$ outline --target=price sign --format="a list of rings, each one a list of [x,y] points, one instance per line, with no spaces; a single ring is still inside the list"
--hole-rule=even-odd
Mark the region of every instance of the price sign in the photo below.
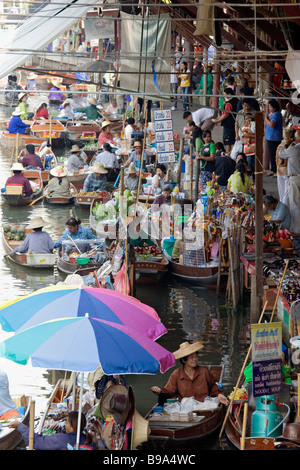
[[[173,131],[172,113],[171,110],[154,110],[154,126],[156,139],[157,149],[157,159],[158,163],[170,163],[175,162],[176,157],[175,154],[174,138]]]

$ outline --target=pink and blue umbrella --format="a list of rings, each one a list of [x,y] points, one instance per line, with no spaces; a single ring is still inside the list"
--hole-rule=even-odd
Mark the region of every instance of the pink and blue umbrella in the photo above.
[[[82,317],[88,314],[92,317],[115,323],[121,325],[133,328],[138,332],[149,337],[150,339],[155,340],[167,332],[167,330],[160,320],[155,310],[134,298],[113,290],[83,286],[72,286],[58,285],[38,290],[27,296],[19,298],[15,301],[0,307],[0,323],[3,329],[8,332],[18,332],[44,322],[60,318],[71,317]]]
[[[64,370],[82,372],[90,372],[95,371],[99,364],[106,375],[121,374],[156,374],[159,370],[163,373],[171,367],[175,365],[176,361],[173,354],[157,343],[133,329],[120,324],[94,318],[87,316],[63,318],[42,323],[17,333],[4,341],[0,343],[0,356],[25,365],[31,359],[32,366],[48,369]]]

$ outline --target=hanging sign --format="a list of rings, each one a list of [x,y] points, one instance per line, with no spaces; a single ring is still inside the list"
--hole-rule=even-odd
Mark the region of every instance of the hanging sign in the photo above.
[[[173,129],[172,114],[171,110],[163,110],[157,109],[153,111],[154,117],[154,126],[156,143],[157,153],[157,159],[158,163],[174,163],[176,158],[175,151]]]
[[[275,322],[271,323],[252,324],[251,327],[252,353],[252,374],[253,396],[274,395],[282,392],[282,322]]]

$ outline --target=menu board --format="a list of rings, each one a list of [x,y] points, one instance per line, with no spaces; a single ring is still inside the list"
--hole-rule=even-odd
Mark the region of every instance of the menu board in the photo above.
[[[154,125],[156,142],[157,154],[157,159],[158,163],[175,163],[175,151],[173,129],[172,114],[171,110],[165,110],[155,109],[154,112]]]

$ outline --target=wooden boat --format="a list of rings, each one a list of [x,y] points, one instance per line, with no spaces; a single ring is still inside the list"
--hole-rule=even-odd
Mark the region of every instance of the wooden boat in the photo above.
[[[87,208],[89,209],[94,199],[96,198],[100,201],[101,199],[103,203],[105,203],[111,199],[111,194],[105,191],[95,192],[91,192],[89,193],[81,191],[82,192],[78,192],[75,196],[75,204],[83,208]]]
[[[21,244],[23,240],[19,240],[9,239],[7,234],[8,232],[3,231],[2,238],[2,244],[6,255],[9,260],[15,263],[24,267],[45,269],[48,268],[53,268],[55,264],[57,256],[56,254],[46,253],[40,253],[42,254],[34,253],[12,253],[12,250],[16,248]],[[34,231],[25,227],[25,235],[32,232]],[[16,226],[17,229],[21,226]]]
[[[65,205],[74,203],[74,198],[77,192],[77,190],[73,184],[71,182],[71,197],[64,197],[60,196],[56,197],[57,196],[51,196],[51,194],[46,195],[48,191],[48,185],[44,188],[45,200],[48,203],[54,205]]]
[[[15,185],[10,185],[6,186],[6,191],[1,193],[3,198],[4,202],[10,206],[24,206],[29,204],[37,199],[42,195],[43,191],[43,181],[41,176],[41,172],[37,170],[26,170],[22,172],[23,176],[27,178],[32,182],[37,184],[38,190],[34,192],[31,197],[24,197],[22,194],[23,190],[21,186]]]
[[[46,121],[33,121],[31,128],[31,133],[35,136],[43,139],[43,140],[51,138],[52,144],[59,139],[61,139],[65,129],[63,125],[60,121],[56,120]]]
[[[89,240],[80,240],[68,241],[67,239],[65,244],[64,242],[60,251],[60,255],[57,261],[57,269],[65,274],[71,274],[76,272],[81,269],[93,271],[99,269],[107,259],[108,256],[105,247],[101,246],[105,240],[99,239],[91,239]],[[82,254],[80,251],[81,247],[80,244],[83,243],[84,245],[89,244],[90,246],[88,251],[86,250]],[[98,254],[102,254],[101,262],[93,261],[93,257]],[[101,251],[95,250],[91,245],[97,245],[101,247]],[[72,251],[68,249],[72,247]]]
[[[16,430],[18,429],[8,428],[3,422],[3,425],[0,420],[0,450],[13,450],[23,441],[21,434]],[[22,398],[24,399],[25,412],[21,420],[22,424],[29,425],[31,398],[30,396],[26,396]]]
[[[65,132],[66,140],[70,142],[70,143],[74,143],[80,141],[92,141],[97,139],[101,131],[101,126],[93,121],[67,121],[65,128]]]
[[[162,254],[150,255],[148,259],[144,259],[135,251],[134,269],[135,267],[135,279],[137,284],[158,283],[164,275],[168,272],[169,262]]]
[[[148,421],[150,426],[150,435],[148,440],[147,449],[149,445],[153,450],[170,450],[178,448],[183,449],[193,448],[199,444],[199,441],[209,437],[220,428],[224,418],[224,405],[219,403],[218,408],[210,410],[196,411],[197,416],[194,416],[189,422],[170,420],[168,415],[157,416],[153,415],[154,406],[145,417]],[[222,382],[223,366],[207,366],[218,382]]]
[[[43,182],[44,186],[45,185],[49,182],[50,173],[50,169],[46,169],[48,170],[41,170],[41,175]],[[23,157],[28,153],[26,149],[27,148],[23,148],[20,152],[18,157],[18,161],[21,162]],[[57,167],[58,163],[56,156],[51,152],[53,159],[51,163],[51,168]],[[37,155],[39,155],[38,150],[39,144],[37,147],[35,144]]]
[[[0,142],[3,147],[7,149],[16,149],[16,147],[19,152],[24,146],[25,148],[27,144],[40,145],[44,142],[44,138],[28,134],[11,134],[7,131],[5,130],[1,132],[0,138]]]

